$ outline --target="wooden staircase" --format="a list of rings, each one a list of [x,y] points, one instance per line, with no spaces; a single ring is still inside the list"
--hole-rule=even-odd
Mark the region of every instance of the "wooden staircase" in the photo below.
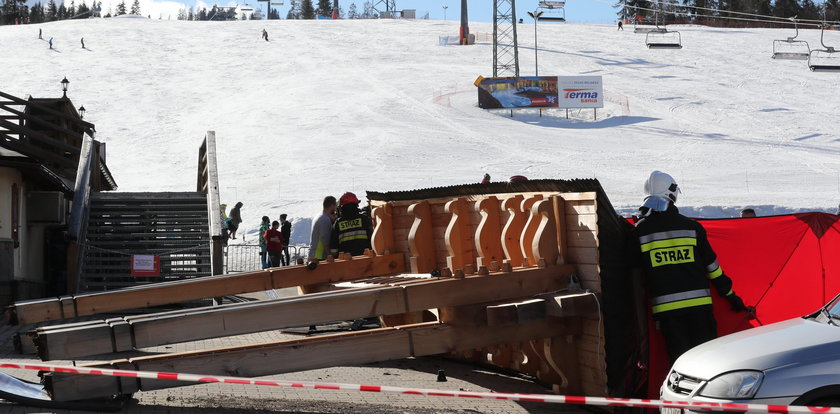
[[[207,194],[200,192],[165,192],[125,193],[95,193],[91,195],[90,208],[86,239],[83,246],[84,252],[82,270],[79,280],[78,292],[92,292],[110,290],[158,282],[186,279],[211,275],[211,242],[208,221]],[[148,277],[131,276],[131,255],[152,255],[160,257],[160,276]]]

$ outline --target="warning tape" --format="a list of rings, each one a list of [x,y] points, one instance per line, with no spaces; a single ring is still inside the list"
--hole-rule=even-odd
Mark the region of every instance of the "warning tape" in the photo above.
[[[567,404],[643,408],[665,408],[688,409],[702,411],[738,412],[782,414],[809,413],[840,413],[840,408],[750,404],[674,401],[576,396],[490,392],[456,391],[372,385],[276,380],[260,380],[238,377],[161,372],[122,370],[80,367],[73,367],[45,364],[31,365],[0,362],[0,368],[20,369],[53,372],[58,373],[126,377],[204,383],[217,383],[333,390],[390,393],[436,397],[453,397]]]

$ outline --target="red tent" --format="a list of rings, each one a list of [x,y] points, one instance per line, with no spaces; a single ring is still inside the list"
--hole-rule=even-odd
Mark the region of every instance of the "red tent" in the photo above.
[[[812,313],[840,292],[840,216],[823,213],[803,213],[790,215],[740,219],[720,219],[698,220],[705,228],[712,246],[724,271],[733,281],[735,291],[747,305],[756,306],[757,320],[747,321],[742,313],[732,313],[727,302],[713,294],[719,336],[761,325],[772,323]],[[670,368],[662,337],[650,323],[650,361],[649,396],[657,399],[660,386]]]

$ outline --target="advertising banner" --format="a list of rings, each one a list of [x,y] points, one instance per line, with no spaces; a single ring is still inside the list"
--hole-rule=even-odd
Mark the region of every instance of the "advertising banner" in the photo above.
[[[159,256],[147,255],[131,255],[131,276],[160,276],[160,260]]]
[[[558,108],[558,100],[557,77],[553,76],[541,76],[539,77],[507,77],[487,78],[479,77],[475,83],[478,88],[479,107],[485,109],[532,108]]]
[[[603,84],[601,76],[559,76],[557,80],[559,91],[559,108],[604,108],[604,103]]]

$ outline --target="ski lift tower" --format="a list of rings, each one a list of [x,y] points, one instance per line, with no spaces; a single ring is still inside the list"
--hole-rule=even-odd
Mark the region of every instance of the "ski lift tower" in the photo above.
[[[496,77],[506,74],[519,77],[519,68],[517,34],[515,7],[515,0],[494,0],[493,63],[493,76]]]
[[[376,0],[372,8],[378,13],[380,17],[387,16],[387,18],[393,18],[397,11],[395,3],[395,0]]]

